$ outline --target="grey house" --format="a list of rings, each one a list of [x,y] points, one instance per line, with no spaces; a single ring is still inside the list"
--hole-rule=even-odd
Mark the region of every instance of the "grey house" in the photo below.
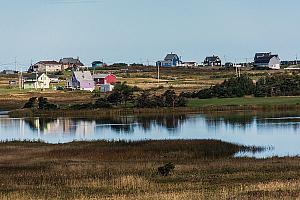
[[[280,59],[278,55],[272,54],[271,52],[269,53],[257,53],[255,54],[254,63],[254,67],[260,69],[280,69],[281,63]]]

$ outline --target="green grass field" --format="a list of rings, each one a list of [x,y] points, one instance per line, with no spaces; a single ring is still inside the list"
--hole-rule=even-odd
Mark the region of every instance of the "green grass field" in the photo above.
[[[227,98],[199,99],[190,99],[188,102],[188,107],[197,107],[216,106],[266,106],[287,105],[296,105],[300,104],[300,97],[270,97],[266,98],[250,97],[245,97],[241,98]]]

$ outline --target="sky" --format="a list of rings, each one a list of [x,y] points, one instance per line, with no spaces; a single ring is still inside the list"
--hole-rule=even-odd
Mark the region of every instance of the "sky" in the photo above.
[[[0,68],[11,68],[15,61],[21,66],[28,66],[32,62],[36,62],[40,60],[58,60],[63,57],[79,57],[86,65],[90,65],[93,60],[103,60],[108,63],[124,62],[129,63],[147,63],[154,64],[155,61],[163,59],[167,53],[173,52],[181,56],[183,61],[193,61],[202,62],[207,55],[219,55],[223,61],[240,62],[254,58],[255,52],[272,52],[278,54],[282,60],[293,59],[300,56],[300,28],[299,24],[300,14],[299,10],[300,0],[179,0],[0,0]]]

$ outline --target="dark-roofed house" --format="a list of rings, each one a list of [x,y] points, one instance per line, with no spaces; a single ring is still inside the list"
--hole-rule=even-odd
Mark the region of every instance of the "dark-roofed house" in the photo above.
[[[156,62],[156,66],[163,67],[174,67],[178,66],[181,62],[180,57],[179,59],[178,55],[171,53],[172,54],[168,54],[163,61],[158,61]]]
[[[280,69],[281,63],[280,59],[278,55],[274,55],[270,52],[271,53],[257,53],[255,54],[254,63],[254,67],[258,68],[259,69]]]
[[[92,62],[92,67],[95,68],[99,68],[107,66],[107,64],[101,61],[96,61]]]
[[[50,78],[44,73],[31,73],[29,74],[23,74],[22,77],[22,88],[25,89],[46,89],[50,88]]]
[[[215,55],[207,57],[206,57],[203,63],[204,66],[222,66],[222,63],[220,58],[218,57],[220,56],[216,56]]]
[[[76,59],[71,57],[69,58],[64,58],[60,59],[59,63],[62,65],[62,70],[65,70],[67,69],[76,70],[81,68],[85,65],[78,59],[80,58],[76,58]]]
[[[62,65],[56,61],[40,61],[35,64],[31,66],[30,67],[28,71],[29,72],[36,72],[40,73],[53,72],[57,72],[62,70]]]

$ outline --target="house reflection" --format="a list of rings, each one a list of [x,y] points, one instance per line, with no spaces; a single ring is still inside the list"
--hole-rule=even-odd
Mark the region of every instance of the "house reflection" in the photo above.
[[[48,118],[26,118],[28,119],[24,119],[25,123],[33,130],[37,131],[41,134],[66,134],[71,135],[84,136],[94,134],[94,132],[95,122],[91,121],[87,121],[75,119],[65,118],[52,119]]]
[[[168,115],[162,116],[157,115],[155,116],[134,116],[112,117],[108,117],[96,119],[84,119],[62,118],[52,119],[54,118],[28,118],[24,119],[25,122],[32,130],[37,131],[41,134],[55,134],[82,135],[84,136],[89,134],[89,135],[97,133],[103,130],[108,128],[114,132],[120,134],[131,134],[135,132],[135,128],[140,128],[146,132],[151,130],[154,126],[158,126],[166,129],[173,132],[177,130],[187,119],[186,115]]]

